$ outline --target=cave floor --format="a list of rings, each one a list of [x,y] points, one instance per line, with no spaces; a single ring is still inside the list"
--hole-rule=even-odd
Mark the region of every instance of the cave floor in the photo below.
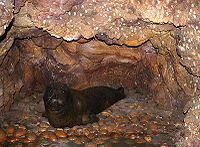
[[[42,117],[42,113],[44,110],[44,106],[42,98],[43,93],[37,92],[22,92],[19,97],[16,98],[10,110],[1,118],[1,122],[0,135],[0,142],[1,142],[0,146],[32,146],[30,147],[39,146],[62,146],[77,147],[82,146],[93,147],[97,146],[105,147],[140,146],[149,146],[147,147],[156,146],[160,146],[164,147],[169,146],[174,146],[175,134],[182,126],[182,122],[178,121],[170,120],[170,112],[157,109],[155,103],[151,102],[149,99],[137,94],[132,90],[126,98],[118,102],[98,115],[100,121],[96,123],[79,126],[75,126],[72,128],[68,128],[63,129],[59,128],[56,129],[50,126],[46,118]]]

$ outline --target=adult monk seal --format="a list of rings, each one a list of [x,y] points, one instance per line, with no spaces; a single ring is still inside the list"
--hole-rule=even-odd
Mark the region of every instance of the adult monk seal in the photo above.
[[[77,90],[69,88],[66,84],[60,83],[54,83],[52,84],[46,88],[43,98],[45,106],[45,111],[44,116],[46,116],[52,126],[57,128],[72,127],[76,125],[80,125],[90,123],[96,122],[99,120],[97,116],[96,115],[104,110],[116,102],[124,98],[125,98],[124,89],[121,87],[117,89],[109,88],[111,87],[101,86],[93,87],[82,90]]]

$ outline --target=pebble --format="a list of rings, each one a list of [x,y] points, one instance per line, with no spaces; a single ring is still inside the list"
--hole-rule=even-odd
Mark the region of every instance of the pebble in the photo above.
[[[56,142],[57,140],[56,134],[54,132],[50,131],[44,131],[46,132],[42,132],[40,135],[40,137],[49,138],[52,142]]]
[[[14,137],[10,137],[6,140],[8,141],[6,142],[13,143],[20,140],[19,138]]]
[[[78,128],[76,131],[77,135],[83,135],[84,130],[82,128]]]
[[[90,139],[95,138],[97,136],[93,133],[89,133],[91,134],[85,135]]]
[[[49,131],[45,131],[41,133],[40,136],[41,137],[49,138]]]
[[[94,143],[99,144],[103,144],[104,142],[105,141],[99,138],[96,138],[92,140]]]
[[[7,122],[5,120],[2,124],[4,128],[9,126]]]
[[[14,143],[15,147],[23,147],[23,144],[21,142],[18,142]]]
[[[149,130],[150,128],[153,132],[157,132],[158,130],[158,128],[156,124],[150,124],[149,126]]]
[[[27,143],[23,146],[26,147],[36,147],[36,144],[34,143]]]
[[[118,138],[122,136],[118,133],[113,132],[113,133],[110,134],[110,136],[114,138]]]
[[[89,143],[86,143],[85,147],[97,147],[97,144],[96,144],[92,142],[87,142]]]
[[[60,130],[56,130],[55,133],[57,137],[63,138],[67,137],[67,135],[64,131]]]
[[[108,131],[106,130],[102,130],[98,133],[101,135],[109,134],[108,133]]]
[[[105,111],[101,113],[103,115],[107,117],[111,116],[112,113],[110,112]]]
[[[144,143],[146,141],[143,139],[137,139],[136,142],[139,143]]]
[[[9,125],[6,129],[6,132],[9,134],[13,134],[15,130],[15,126],[11,125],[10,127]]]
[[[135,144],[135,140],[132,139],[128,139],[124,141],[125,143],[131,145],[131,144]]]
[[[170,145],[166,143],[164,143],[159,146],[161,147],[170,147]]]
[[[69,141],[69,139],[67,138],[58,138],[57,142],[60,143],[68,143]]]
[[[26,130],[26,127],[23,125],[19,125],[18,129],[19,128],[25,130]]]
[[[49,138],[52,142],[56,142],[57,140],[56,134],[53,132],[49,131]]]
[[[152,140],[153,139],[149,136],[145,136],[144,138],[147,142],[151,142]]]
[[[27,134],[25,138],[31,142],[35,141],[37,137],[35,133],[30,133],[28,134]]]
[[[0,143],[5,141],[7,137],[5,131],[4,130],[0,128]]]
[[[27,132],[23,129],[18,129],[14,132],[13,136],[16,137],[21,137],[25,135],[26,133]]]
[[[49,138],[40,137],[37,141],[37,144],[45,146],[47,146],[53,143],[52,142]]]
[[[42,122],[38,125],[43,128],[48,128],[49,126],[50,125],[44,122]]]
[[[40,133],[41,132],[43,132],[47,131],[47,128],[39,128]]]
[[[77,140],[77,136],[70,136],[67,138],[71,141]]]
[[[103,140],[107,140],[111,137],[110,136],[103,134],[101,135],[100,135],[97,137]]]

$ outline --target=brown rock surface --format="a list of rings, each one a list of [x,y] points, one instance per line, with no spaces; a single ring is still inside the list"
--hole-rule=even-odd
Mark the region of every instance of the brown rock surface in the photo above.
[[[0,128],[0,143],[6,140],[7,137],[5,131],[4,130]]]
[[[13,136],[17,138],[24,136],[26,133],[27,132],[23,129],[18,129],[14,132]]]
[[[13,15],[13,8],[14,6],[11,0],[7,0],[5,1],[1,0],[0,7],[1,12],[0,15],[0,36],[2,36],[5,32],[6,28],[8,27],[10,22],[12,21]]]
[[[6,128],[6,132],[9,134],[13,134],[15,130],[15,126],[9,126]]]

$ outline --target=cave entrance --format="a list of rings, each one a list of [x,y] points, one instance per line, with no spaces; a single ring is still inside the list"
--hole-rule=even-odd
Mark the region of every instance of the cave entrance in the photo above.
[[[190,78],[185,69],[178,61],[179,56],[174,52],[169,50],[160,49],[156,47],[156,41],[151,39],[138,46],[131,46],[112,44],[102,41],[104,34],[89,40],[81,38],[77,41],[67,42],[62,39],[57,39],[50,36],[47,32],[43,32],[33,37],[21,39],[16,39],[11,49],[7,52],[2,60],[2,72],[1,85],[3,96],[1,103],[1,108],[2,118],[1,120],[2,128],[0,133],[8,135],[0,138],[8,145],[25,144],[55,145],[58,143],[76,145],[82,146],[83,144],[90,145],[101,144],[113,146],[118,146],[126,144],[126,146],[138,145],[173,146],[175,134],[182,125],[184,116],[183,113],[183,107],[189,99],[185,91],[182,87],[183,82],[180,76]],[[42,117],[44,110],[43,94],[46,86],[55,82],[66,83],[70,88],[79,89],[79,90],[94,86],[106,86],[116,88],[121,86],[125,88],[126,98],[118,102],[98,115],[100,122],[78,126],[71,128],[57,129],[52,127],[46,118]]]

